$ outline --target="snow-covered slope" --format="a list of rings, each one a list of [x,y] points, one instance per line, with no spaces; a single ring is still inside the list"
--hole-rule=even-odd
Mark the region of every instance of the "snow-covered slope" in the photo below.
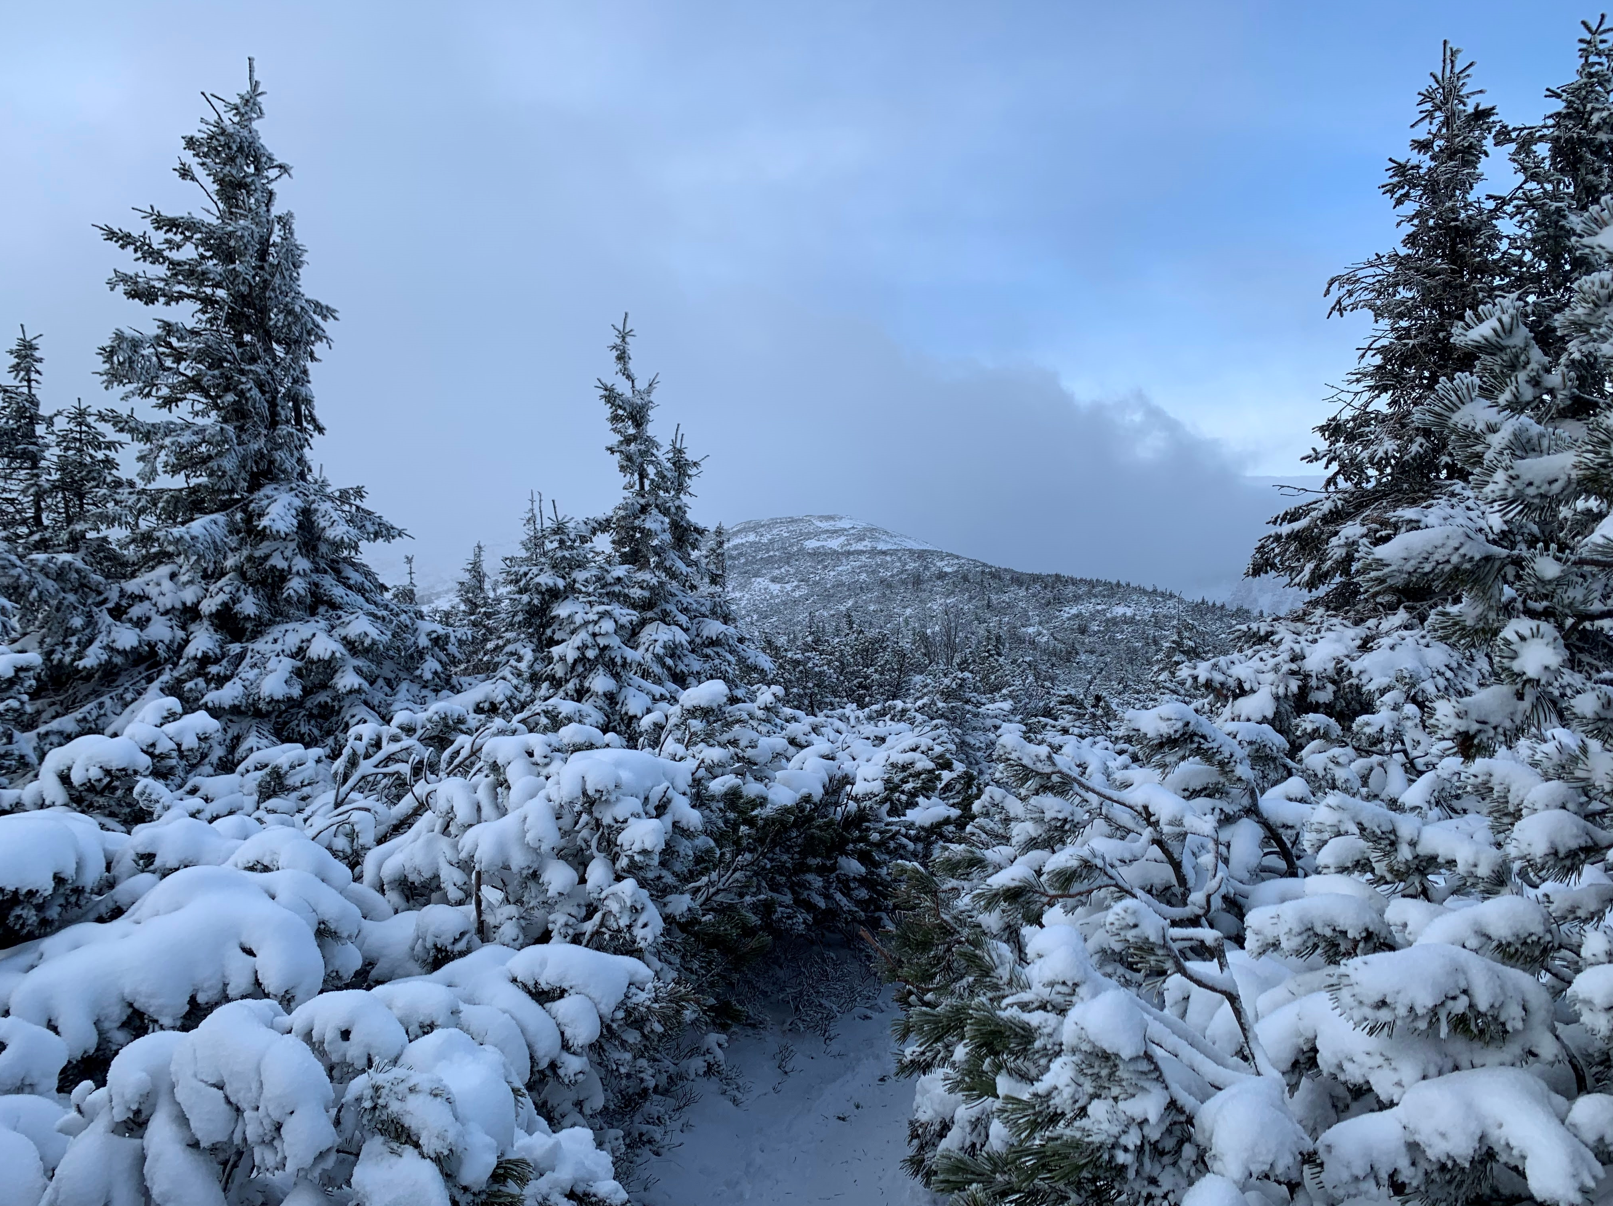
[[[846,516],[836,515],[817,515],[750,521],[739,525],[732,530],[729,537],[730,549],[753,549],[758,546],[793,545],[803,550],[822,550],[838,552],[921,551],[942,552],[933,545]]]
[[[1148,677],[1162,647],[1185,618],[1199,631],[1209,653],[1216,650],[1231,627],[1250,618],[1247,612],[1212,603],[1189,600],[1171,592],[1116,582],[1010,570],[948,552],[844,515],[770,518],[738,524],[728,535],[728,581],[738,615],[746,628],[786,634],[800,632],[815,620],[833,623],[849,611],[867,628],[897,632],[952,630],[963,645],[983,630],[997,628],[1047,666],[1063,686],[1122,694]]]

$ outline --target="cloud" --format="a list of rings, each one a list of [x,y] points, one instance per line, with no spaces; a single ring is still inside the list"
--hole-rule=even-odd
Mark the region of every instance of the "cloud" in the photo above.
[[[803,512],[843,511],[965,554],[1017,568],[1115,578],[1192,590],[1211,589],[1236,578],[1276,501],[1218,441],[1201,437],[1141,395],[1099,402],[1077,400],[1045,367],[952,363],[904,350],[877,329],[853,321],[758,305],[754,301],[716,326],[732,333],[742,311],[745,324],[718,364],[672,356],[663,393],[666,418],[683,420],[697,451],[711,455],[702,488],[702,511],[727,520]]]
[[[1331,268],[1378,245],[1389,216],[1374,191],[1381,153],[1404,142],[1401,106],[1360,127],[1357,53],[1320,38],[1352,71],[1328,74],[1303,57],[1307,92],[1294,94],[1249,31],[1253,15],[1081,13],[1054,4],[1023,8],[698,5],[677,15],[631,0],[595,7],[292,4],[268,26],[249,11],[176,3],[163,23],[108,2],[29,9],[0,53],[0,134],[12,149],[8,222],[0,232],[0,320],[45,332],[47,405],[101,401],[93,350],[116,324],[150,322],[102,287],[120,257],[90,229],[147,202],[174,209],[197,201],[167,168],[203,108],[195,90],[238,88],[250,53],[270,91],[266,138],[298,171],[281,191],[309,248],[308,289],[343,313],[314,382],[330,434],[315,450],[334,482],[369,484],[376,508],[414,533],[422,565],[457,567],[476,539],[510,540],[530,489],[579,514],[608,507],[615,486],[592,380],[607,369],[608,323],[631,310],[643,367],[664,372],[664,416],[710,456],[699,508],[708,519],[843,510],[995,562],[1191,587],[1235,574],[1274,500],[1242,481],[1243,462],[1198,431],[1212,429],[1264,454],[1307,443],[1329,372],[1342,371],[1357,333],[1322,323],[1317,286]],[[1154,71],[1166,29],[1173,70]]]
[[[1120,579],[1194,592],[1223,592],[1238,576],[1277,499],[1219,441],[1202,437],[1141,395],[1097,402],[1077,400],[1047,368],[944,361],[906,349],[871,323],[744,291],[718,297],[661,296],[633,314],[637,370],[659,375],[657,425],[664,438],[681,425],[693,454],[706,458],[695,511],[707,524],[803,513],[847,513],[966,555],[1020,569]],[[607,370],[608,319],[599,317],[564,380],[540,363],[531,406],[468,403],[451,430],[444,417],[432,420],[430,464],[401,496],[391,474],[381,500],[418,538],[410,544],[428,580],[451,576],[477,538],[497,553],[512,547],[528,490],[558,498],[562,509],[585,514],[609,507],[617,482],[603,449],[609,435],[591,384]],[[356,432],[335,430],[335,445],[357,444]],[[402,547],[379,555],[394,573]]]

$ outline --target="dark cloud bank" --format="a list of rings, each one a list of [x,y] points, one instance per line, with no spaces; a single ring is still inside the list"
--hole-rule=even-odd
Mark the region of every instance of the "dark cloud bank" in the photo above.
[[[848,513],[970,556],[1026,570],[1070,572],[1196,590],[1214,590],[1238,575],[1254,540],[1279,501],[1268,484],[1245,477],[1240,466],[1218,443],[1198,436],[1144,397],[1088,403],[1074,399],[1051,372],[1031,366],[986,367],[907,354],[877,333],[848,323],[769,315],[777,329],[735,341],[738,348],[762,348],[787,337],[788,355],[725,353],[719,363],[675,362],[664,378],[665,417],[683,419],[698,449],[710,453],[701,502],[708,517],[730,519],[833,510]],[[754,416],[722,426],[719,415]]]

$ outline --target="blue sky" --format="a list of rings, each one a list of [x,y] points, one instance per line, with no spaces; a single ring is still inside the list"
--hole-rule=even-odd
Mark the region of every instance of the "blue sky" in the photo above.
[[[309,290],[342,311],[316,385],[329,433],[317,452],[334,481],[367,483],[378,508],[413,532],[423,564],[450,567],[475,539],[507,540],[532,489],[581,514],[607,506],[613,488],[592,381],[605,370],[608,324],[630,309],[644,367],[662,372],[663,417],[709,457],[699,507],[707,520],[844,511],[998,563],[1204,588],[1235,573],[1273,500],[1245,474],[1292,475],[1364,329],[1325,317],[1325,278],[1393,240],[1393,216],[1376,192],[1387,156],[1404,152],[1415,94],[1449,37],[1479,61],[1478,80],[1514,121],[1539,115],[1543,88],[1571,75],[1580,8],[1550,2],[1289,4],[892,3],[640,4],[9,4],[0,56],[0,321],[45,332],[50,402],[99,397],[93,351],[115,324],[140,321],[102,285],[118,258],[91,230],[141,204],[194,204],[168,170],[202,110],[198,92],[237,90],[251,54],[270,92],[266,138],[297,172],[282,194],[310,251]]]

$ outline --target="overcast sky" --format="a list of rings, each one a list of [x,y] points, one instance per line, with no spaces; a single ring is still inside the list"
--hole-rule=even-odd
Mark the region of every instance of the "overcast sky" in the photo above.
[[[195,206],[168,168],[203,111],[199,91],[237,92],[252,54],[269,92],[265,139],[296,171],[281,193],[309,250],[308,291],[342,312],[315,386],[328,433],[315,452],[336,483],[364,483],[428,568],[457,565],[475,539],[508,540],[533,489],[580,515],[608,507],[616,487],[593,381],[608,368],[609,324],[631,310],[639,366],[662,375],[660,422],[681,423],[707,464],[698,507],[706,522],[842,511],[996,563],[1201,589],[1236,573],[1274,500],[1244,475],[1293,475],[1364,330],[1325,316],[1325,278],[1393,241],[1393,216],[1377,193],[1387,155],[1404,153],[1415,95],[1449,37],[1479,61],[1479,80],[1514,121],[1539,115],[1542,90],[1571,76],[1579,8],[1557,3],[1144,4],[1082,3],[403,3],[5,3],[0,65],[0,331],[22,322],[45,335],[48,403],[101,400],[94,351],[114,326],[144,321],[103,287],[118,258],[91,224],[128,221],[132,205]]]

